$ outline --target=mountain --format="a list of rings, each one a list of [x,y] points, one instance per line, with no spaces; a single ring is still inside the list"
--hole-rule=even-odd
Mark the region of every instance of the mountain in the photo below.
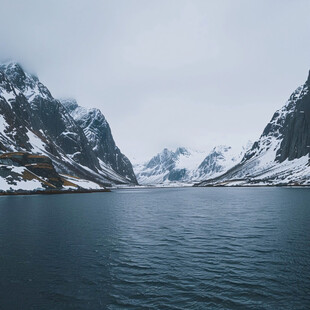
[[[221,146],[214,147],[211,151],[205,158],[198,168],[194,173],[196,180],[201,180],[212,177],[215,177],[222,174],[227,171],[240,162],[245,153],[250,147],[250,142],[249,142],[239,150],[235,148],[229,146],[225,146],[221,145]]]
[[[75,176],[85,179],[90,180],[102,185],[107,185],[115,183],[121,184],[136,183],[135,179],[126,172],[123,174],[122,170],[114,171],[110,163],[106,163],[106,168],[100,161],[102,157],[98,158],[98,153],[93,152],[93,148],[83,130],[66,109],[59,100],[57,100],[52,96],[47,87],[42,84],[37,77],[24,71],[20,65],[14,62],[10,62],[0,65],[0,150],[2,153],[9,152],[26,152],[45,155],[50,158],[57,172]],[[128,160],[128,171],[133,168]],[[116,147],[114,142],[112,147]]]
[[[174,152],[166,148],[160,153],[155,156],[149,161],[145,163],[136,165],[134,167],[139,183],[143,185],[148,185],[163,184],[167,185],[175,183],[186,183],[191,184],[209,177],[214,177],[225,172],[241,160],[245,152],[244,147],[241,152],[239,151],[235,151],[232,147],[226,146],[217,146],[209,152],[196,151],[182,147],[177,148]]]
[[[221,176],[201,182],[198,186],[221,185],[304,185],[310,185],[310,164],[309,160],[310,148],[310,73],[305,83],[294,91],[287,102],[282,108],[275,112],[271,120],[267,125],[259,139],[254,143],[252,147],[244,156],[240,163]]]
[[[101,169],[108,173],[111,169],[115,172],[124,177],[129,181],[137,185],[136,177],[134,173],[133,168],[129,160],[120,150],[116,145],[112,135],[110,127],[104,116],[99,109],[92,108],[88,109],[78,106],[77,102],[73,99],[61,99],[61,102],[81,129],[82,129],[91,147],[93,153],[98,159]]]
[[[160,153],[155,156],[147,162],[142,164],[138,164],[134,166],[134,168],[139,184],[144,185],[167,183],[176,182],[184,182],[188,181],[188,176],[191,171],[197,168],[205,156],[204,152],[194,151],[183,147],[179,147],[174,151],[169,150],[166,148]]]

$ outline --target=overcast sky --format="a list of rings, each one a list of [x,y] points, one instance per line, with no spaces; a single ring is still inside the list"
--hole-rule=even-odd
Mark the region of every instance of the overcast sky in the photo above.
[[[1,10],[0,45],[0,60],[14,59],[22,64],[24,68],[37,74],[42,82],[49,88],[54,97],[75,97],[81,106],[100,108],[110,124],[116,143],[129,158],[144,159],[152,156],[166,147],[186,146],[202,150],[221,144],[240,146],[248,141],[257,139],[274,112],[284,104],[293,90],[306,80],[310,66],[310,1],[216,0],[212,1],[202,0],[113,0],[109,1],[55,0],[51,1],[33,0],[0,0]]]

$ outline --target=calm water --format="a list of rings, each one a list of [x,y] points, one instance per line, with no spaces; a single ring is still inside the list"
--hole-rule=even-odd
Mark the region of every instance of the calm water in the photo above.
[[[272,188],[186,188],[182,189],[120,190],[108,193],[43,196],[0,197],[0,309],[192,309],[310,309],[310,189]]]

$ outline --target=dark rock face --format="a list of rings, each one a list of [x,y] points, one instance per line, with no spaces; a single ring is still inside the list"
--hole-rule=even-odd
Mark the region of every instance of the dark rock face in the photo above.
[[[304,156],[310,153],[310,95],[309,91],[310,83],[309,77],[307,81],[303,86],[298,88],[293,92],[285,106],[281,109],[275,112],[271,120],[265,128],[259,140],[255,142],[250,152],[246,153],[243,161],[247,160],[260,154],[264,151],[269,149],[273,143],[272,140],[280,142],[280,146],[277,150],[275,160],[279,162],[285,161],[286,159],[291,160]]]
[[[38,78],[23,71],[20,65],[16,63],[7,63],[0,66],[0,124],[2,124],[0,132],[0,148],[3,152],[22,151],[44,154],[51,158],[56,168],[59,172],[75,175],[98,183],[102,185],[107,185],[110,183],[130,183],[134,177],[128,179],[126,174],[121,175],[122,169],[116,172],[111,166],[103,169],[96,155],[83,130],[71,116],[67,110],[58,100],[54,99],[49,91],[43,84],[39,82]]]
[[[186,175],[187,171],[186,169],[174,169],[170,171],[166,178],[167,179],[170,181],[179,181],[183,179]]]
[[[287,116],[285,120],[281,131],[283,139],[281,143],[280,148],[277,153],[277,160],[281,162],[287,159],[292,160],[306,155],[310,153],[310,95],[309,90],[310,84],[309,77],[301,92],[298,98],[294,98],[292,94],[291,100],[295,101],[295,106],[293,111]]]
[[[74,99],[60,100],[64,106],[82,130],[87,138],[93,152],[98,159],[105,165],[112,168],[114,171],[123,176],[133,183],[138,184],[131,164],[129,160],[120,150],[116,145],[112,135],[110,127],[101,111],[97,109],[88,109],[78,106]]]

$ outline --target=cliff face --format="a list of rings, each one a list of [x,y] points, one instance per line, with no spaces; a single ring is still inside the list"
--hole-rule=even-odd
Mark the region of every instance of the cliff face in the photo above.
[[[24,151],[33,153],[44,154],[50,158],[58,172],[74,175],[105,185],[112,183],[119,183],[123,184],[135,182],[134,177],[128,178],[126,173],[122,174],[121,168],[116,172],[110,165],[102,166],[104,165],[93,151],[93,147],[82,129],[59,100],[54,99],[48,89],[40,82],[38,78],[24,71],[18,63],[7,63],[0,65],[0,149],[4,152]]]
[[[281,132],[282,134],[282,139],[280,147],[277,153],[277,159],[281,162],[287,159],[291,160],[302,157],[310,153],[310,95],[309,91],[310,83],[310,73],[306,83],[302,87],[299,94],[293,94],[290,99],[292,102],[292,112],[286,116]]]
[[[131,182],[136,184],[137,182],[132,166],[129,160],[120,150],[115,144],[109,124],[100,110],[94,108],[88,109],[79,106],[74,99],[62,99],[62,103],[75,121],[82,130],[87,138],[92,150],[93,154],[98,158],[99,162],[103,169],[109,167],[119,174],[123,176]]]

